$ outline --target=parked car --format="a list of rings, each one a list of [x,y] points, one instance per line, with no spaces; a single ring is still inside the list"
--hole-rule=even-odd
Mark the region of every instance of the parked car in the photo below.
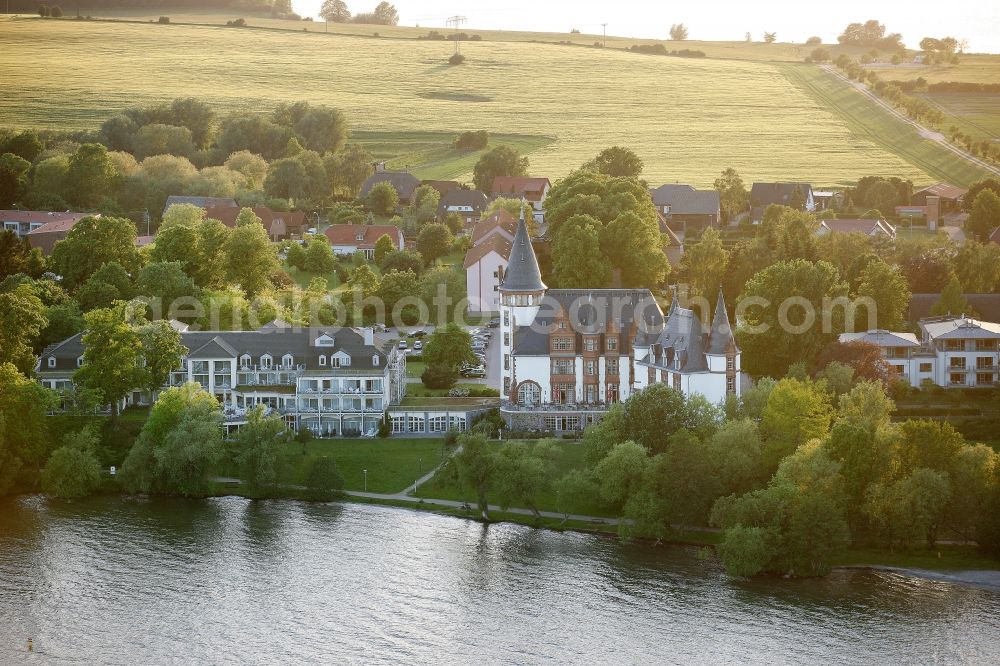
[[[408,344],[406,340],[400,340],[399,345],[399,349],[404,350],[408,349]]]
[[[472,350],[475,352],[485,352],[486,346],[482,341],[474,341],[472,344]]]
[[[461,376],[467,378],[482,378],[486,376],[486,370],[484,366],[481,365],[477,366],[469,366],[463,367],[460,371]]]
[[[411,336],[415,338],[421,338],[427,335],[427,331],[420,329],[422,330],[418,330],[411,333]]]
[[[500,318],[498,317],[494,317],[486,324],[490,328],[498,328],[500,325]]]
[[[413,346],[413,350],[416,351],[421,351],[422,349],[422,341],[418,339],[414,342]]]

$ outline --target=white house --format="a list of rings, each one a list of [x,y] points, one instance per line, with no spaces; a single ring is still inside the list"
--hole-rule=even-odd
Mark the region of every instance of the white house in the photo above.
[[[815,233],[818,237],[838,233],[861,233],[870,237],[881,236],[895,241],[897,235],[896,228],[883,219],[825,219],[819,221],[819,225]]]
[[[464,263],[467,280],[467,297],[469,301],[468,309],[470,313],[489,313],[498,312],[500,307],[499,286],[509,261],[511,242],[499,234],[492,234],[470,249],[467,253]]]

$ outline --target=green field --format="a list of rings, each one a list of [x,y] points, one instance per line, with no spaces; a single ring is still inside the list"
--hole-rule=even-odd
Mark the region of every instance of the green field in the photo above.
[[[954,125],[967,134],[974,136],[995,140],[1000,139],[1000,94],[994,93],[928,93],[921,96],[934,105],[946,115],[945,128]]]
[[[844,184],[868,173],[895,174],[923,184],[955,172],[949,180],[969,181],[961,166],[940,164],[850,122],[811,93],[789,81],[784,65],[733,59],[689,59],[640,55],[613,49],[571,47],[548,43],[545,35],[520,34],[540,42],[488,41],[462,44],[468,64],[452,68],[444,63],[451,44],[414,40],[414,28],[381,29],[379,39],[359,30],[384,26],[337,26],[349,34],[323,34],[321,24],[294,24],[310,31],[87,21],[0,20],[0,51],[17,56],[0,60],[0,126],[94,129],[109,114],[124,107],[193,95],[212,101],[221,113],[239,109],[265,112],[281,101],[305,100],[337,106],[347,113],[357,138],[397,165],[411,165],[419,176],[469,178],[475,156],[448,154],[447,141],[458,131],[484,128],[522,146],[532,160],[531,172],[557,179],[610,144],[630,145],[646,162],[645,176],[651,183],[680,181],[706,187],[727,165],[737,168],[746,180],[805,179],[818,185]],[[782,50],[800,50],[799,45],[716,44],[731,58],[793,59]]]
[[[797,88],[837,115],[849,129],[861,146],[869,143],[882,146],[885,150],[894,152],[935,179],[967,186],[990,175],[986,171],[961,158],[937,143],[921,137],[915,128],[900,121],[834,75],[816,67],[803,64],[776,65]],[[893,175],[897,174],[872,168],[864,172],[870,174]]]

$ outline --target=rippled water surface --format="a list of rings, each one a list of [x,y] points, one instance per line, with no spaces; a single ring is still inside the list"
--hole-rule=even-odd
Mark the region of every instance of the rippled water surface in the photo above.
[[[699,560],[694,549],[622,545],[611,539],[472,522],[402,509],[345,504],[313,505],[286,501],[254,502],[236,498],[195,501],[101,498],[71,503],[32,497],[0,501],[0,663],[342,663],[346,662],[441,663],[795,663],[819,661],[842,663],[1000,663],[1000,593],[871,572],[839,572],[825,580],[740,582],[728,579],[716,563]],[[26,638],[33,637],[35,654],[25,654]]]

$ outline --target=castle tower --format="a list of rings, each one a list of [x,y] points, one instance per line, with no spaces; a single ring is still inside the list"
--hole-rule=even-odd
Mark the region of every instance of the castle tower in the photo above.
[[[725,392],[739,395],[740,389],[741,357],[729,320],[725,304],[722,288],[720,287],[714,315],[709,334],[709,340],[705,354],[708,367],[710,372],[724,375],[726,384]]]
[[[542,281],[536,255],[533,249],[525,221],[524,204],[522,203],[521,214],[513,240],[508,264],[499,288],[502,310],[508,312],[514,326],[529,326],[534,320],[547,287]]]

